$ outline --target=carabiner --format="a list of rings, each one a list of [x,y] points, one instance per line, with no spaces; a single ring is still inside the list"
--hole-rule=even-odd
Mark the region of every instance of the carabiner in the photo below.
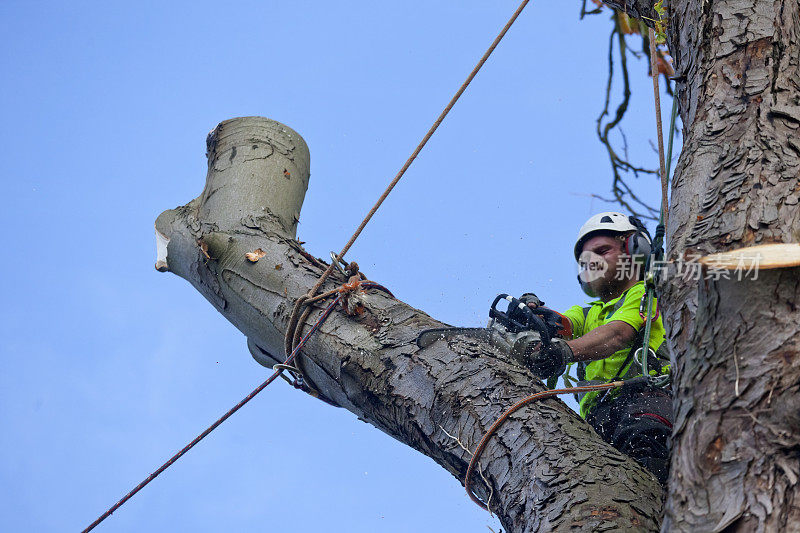
[[[334,251],[330,251],[330,256],[332,261],[340,272],[348,279],[351,275],[350,271],[342,266],[347,267],[348,265],[344,260],[340,259]]]
[[[647,320],[646,310],[647,296],[647,292],[645,292],[642,297],[640,301],[639,314],[643,321]],[[660,315],[660,311],[658,301],[656,301],[655,310],[655,315],[650,319],[654,321],[658,319]]]

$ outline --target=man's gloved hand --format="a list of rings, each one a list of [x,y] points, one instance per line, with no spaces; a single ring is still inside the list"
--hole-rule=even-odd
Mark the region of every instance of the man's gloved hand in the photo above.
[[[537,316],[533,313],[535,305],[539,305],[543,303],[533,293],[525,293],[518,299],[519,304],[510,305],[507,312],[510,319],[515,322],[522,325],[524,330],[533,328],[542,331],[545,327],[543,319]]]
[[[532,308],[544,306],[545,302],[541,301],[534,293],[524,293],[519,299],[522,303],[527,305]]]
[[[539,350],[530,354],[527,359],[526,364],[535,375],[542,379],[546,379],[559,376],[565,372],[567,363],[574,362],[574,354],[566,341],[559,339],[554,339],[553,341]]]
[[[525,293],[517,299],[524,305],[522,307],[510,306],[508,312],[509,318],[523,325],[527,328],[534,328],[541,331],[543,323],[546,323],[546,318],[534,316],[537,309],[545,304],[534,293]]]
[[[567,317],[545,306],[545,302],[541,300],[533,293],[525,293],[519,299],[522,303],[527,305],[534,313],[542,318],[548,330],[550,338],[556,337],[560,337],[568,339],[572,339],[572,323]]]

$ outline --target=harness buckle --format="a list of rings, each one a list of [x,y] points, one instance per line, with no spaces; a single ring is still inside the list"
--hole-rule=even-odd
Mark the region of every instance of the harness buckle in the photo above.
[[[670,383],[670,374],[660,374],[661,368],[655,369],[659,374],[655,375],[650,375],[650,371],[648,363],[652,354],[652,356],[654,361],[660,361],[655,351],[648,345],[646,357],[643,354],[644,347],[639,347],[634,353],[634,360],[638,363],[642,370],[642,375],[650,385],[657,387],[664,387]]]

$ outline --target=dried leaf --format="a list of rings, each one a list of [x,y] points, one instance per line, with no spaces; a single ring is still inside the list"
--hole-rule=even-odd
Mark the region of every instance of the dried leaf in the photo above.
[[[664,53],[665,52],[660,51],[657,57],[657,67],[658,73],[670,78],[674,76],[675,71],[672,65],[672,58]]]
[[[636,21],[632,21],[626,14],[622,13],[618,13],[618,17],[619,29],[621,33],[628,35],[639,33],[638,28],[638,24]]]

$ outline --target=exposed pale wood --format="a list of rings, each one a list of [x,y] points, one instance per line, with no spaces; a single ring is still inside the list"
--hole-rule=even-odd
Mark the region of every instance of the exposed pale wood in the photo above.
[[[775,243],[742,248],[709,255],[701,258],[697,261],[704,265],[728,270],[747,269],[773,269],[800,266],[800,243]]]

